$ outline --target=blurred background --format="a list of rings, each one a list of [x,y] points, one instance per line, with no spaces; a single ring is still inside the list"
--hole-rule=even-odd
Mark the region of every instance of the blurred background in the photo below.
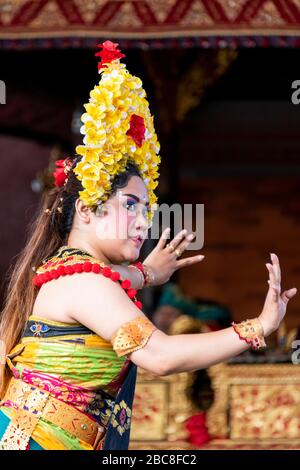
[[[300,106],[292,103],[292,83],[299,78],[300,40],[300,0],[151,0],[119,1],[97,0],[0,0],[0,78],[6,85],[6,104],[0,104],[0,243],[0,299],[2,303],[7,270],[24,245],[26,228],[36,208],[42,192],[51,186],[55,160],[66,157],[82,139],[79,133],[80,118],[90,90],[99,79],[95,55],[97,43],[107,39],[118,42],[126,57],[127,69],[142,78],[149,100],[161,146],[161,175],[157,191],[159,202],[205,204],[204,248],[200,251],[207,257],[202,263],[181,270],[172,279],[183,296],[191,301],[221,304],[228,314],[228,319],[240,320],[260,314],[267,288],[267,270],[265,266],[271,252],[279,254],[283,275],[283,287],[300,287],[299,241],[300,237]],[[291,349],[291,340],[297,338],[300,320],[298,295],[290,304],[285,323],[275,339],[273,362]],[[154,316],[162,294],[159,288],[144,293],[148,313]],[[291,437],[300,438],[300,412],[297,400],[292,414],[297,417]],[[152,247],[146,243],[145,253]],[[278,353],[277,347],[286,346]],[[188,257],[196,253],[189,250]]]

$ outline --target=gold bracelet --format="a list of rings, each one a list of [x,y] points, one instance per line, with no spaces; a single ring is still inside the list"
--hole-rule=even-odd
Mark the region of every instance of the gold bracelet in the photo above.
[[[139,273],[142,283],[141,287],[138,288],[139,290],[143,288],[145,284],[145,281],[144,276],[140,270],[140,269],[135,266],[131,264],[128,266],[131,267],[135,269]]]
[[[155,280],[155,275],[153,271],[150,267],[143,264],[146,281],[145,284],[146,286],[153,285]]]
[[[258,318],[248,319],[237,324],[233,322],[231,324],[233,327],[234,331],[238,334],[239,338],[245,341],[250,345],[252,349],[257,350],[265,348],[266,346],[262,324]]]

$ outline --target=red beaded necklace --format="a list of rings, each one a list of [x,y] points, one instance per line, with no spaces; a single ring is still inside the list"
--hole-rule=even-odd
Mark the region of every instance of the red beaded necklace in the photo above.
[[[129,297],[139,309],[142,309],[142,303],[136,297],[137,290],[131,287],[131,281],[128,279],[121,279],[120,275],[117,271],[113,271],[110,267],[101,262],[85,251],[81,249],[73,248],[66,246],[61,246],[53,256],[44,260],[42,265],[34,272],[38,273],[33,277],[33,282],[36,287],[40,288],[42,284],[66,275],[71,275],[75,273],[90,272],[101,274],[115,282],[119,282],[121,286]]]

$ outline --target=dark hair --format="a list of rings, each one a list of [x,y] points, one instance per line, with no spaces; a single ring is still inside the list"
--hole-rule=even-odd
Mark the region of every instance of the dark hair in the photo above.
[[[32,281],[35,267],[39,266],[44,259],[52,255],[60,246],[65,244],[72,227],[75,211],[75,202],[83,188],[81,183],[77,178],[73,170],[82,157],[76,155],[65,186],[52,188],[43,194],[38,212],[34,219],[28,226],[25,246],[17,258],[15,265],[10,267],[7,280],[8,281],[5,294],[4,307],[1,313],[0,330],[0,338],[5,347],[6,354],[19,342],[25,325],[32,310],[37,293],[37,288]],[[131,176],[140,176],[137,166],[133,162],[129,161],[124,171],[114,177],[109,196],[114,195],[116,191],[126,185]],[[5,364],[0,364],[0,400],[5,393],[10,375],[9,371]],[[45,210],[50,209],[50,216]],[[62,207],[62,211],[56,210]],[[98,205],[92,209],[96,210]]]
[[[84,189],[81,183],[78,179],[73,171],[72,171],[81,159],[81,157],[77,157],[73,163],[71,171],[67,183],[64,188],[61,196],[63,200],[62,203],[62,210],[60,218],[55,212],[53,222],[56,226],[62,240],[62,243],[65,243],[71,230],[75,213],[75,202],[78,197],[79,192]],[[124,171],[116,175],[112,181],[111,188],[108,198],[116,194],[117,190],[125,187],[132,176],[141,176],[137,166],[134,162],[128,161]],[[91,209],[95,212],[103,204],[94,205]]]

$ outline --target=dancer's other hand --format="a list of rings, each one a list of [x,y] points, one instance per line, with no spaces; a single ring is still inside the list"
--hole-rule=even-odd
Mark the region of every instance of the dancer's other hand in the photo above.
[[[153,272],[155,276],[155,280],[152,285],[159,285],[163,284],[169,280],[171,276],[177,269],[197,263],[203,260],[205,256],[203,255],[196,255],[191,257],[187,257],[182,259],[178,259],[184,251],[188,248],[194,237],[193,233],[188,234],[186,229],[181,230],[174,238],[173,240],[166,244],[167,239],[169,235],[170,229],[166,228],[163,232],[156,246],[143,262],[144,265],[148,266]],[[180,250],[178,251],[176,255],[175,250]]]
[[[281,273],[278,255],[271,253],[271,259],[272,263],[268,263],[266,264],[269,274],[269,287],[262,312],[259,317],[263,327],[265,337],[277,330],[286,313],[287,305],[290,299],[292,299],[297,293],[297,288],[292,288],[281,293]]]

